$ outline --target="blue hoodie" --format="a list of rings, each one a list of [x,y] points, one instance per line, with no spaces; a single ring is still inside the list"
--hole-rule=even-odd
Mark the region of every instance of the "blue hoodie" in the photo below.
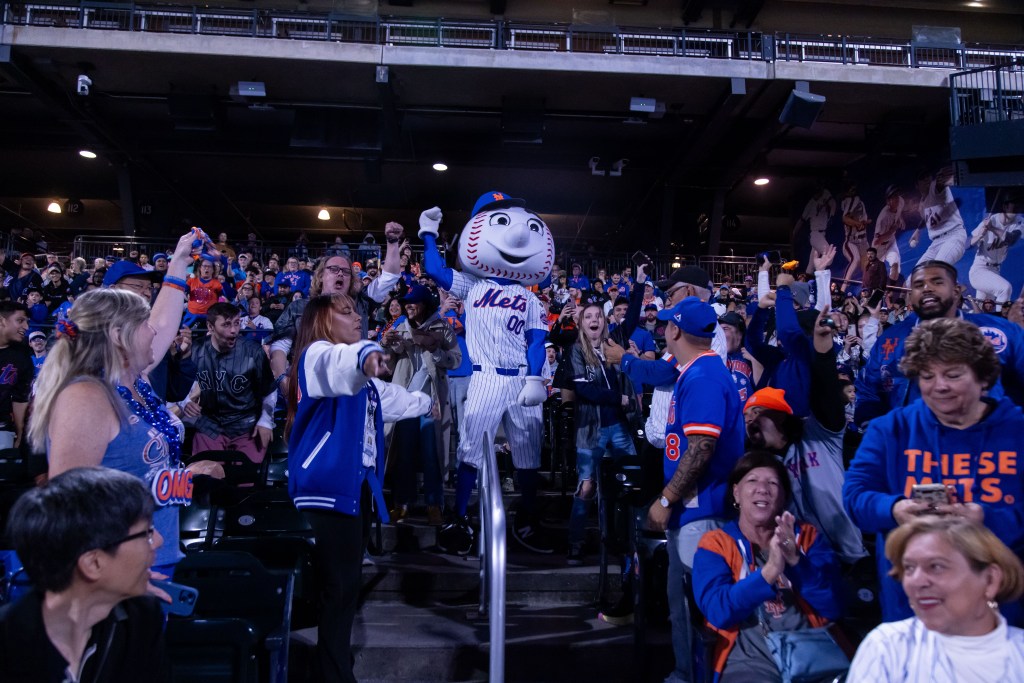
[[[1024,443],[1024,413],[1006,397],[997,401],[985,399],[994,405],[993,411],[978,423],[963,430],[943,426],[921,399],[872,421],[848,471],[843,489],[844,504],[852,519],[865,533],[877,533],[877,553],[883,620],[889,622],[914,616],[899,583],[886,575],[891,567],[883,552],[886,534],[897,526],[891,512],[897,501],[910,496],[913,484],[945,483],[954,485],[962,502],[977,502],[984,510],[984,524],[1018,554],[1024,549],[1024,479],[1021,475],[1018,453]]]
[[[777,335],[781,346],[771,347],[764,338],[769,310],[757,307],[745,336],[745,346],[752,357],[765,367],[759,388],[768,386],[784,390],[786,399],[796,416],[803,417],[810,415],[810,369],[814,352],[812,339],[800,326],[790,287],[785,285],[777,288],[775,312]]]
[[[910,382],[899,369],[898,365],[903,356],[905,340],[917,326],[919,319],[916,314],[911,314],[903,321],[891,326],[877,338],[863,372],[856,380],[856,401],[855,423],[860,425],[893,409],[909,404],[920,396],[916,382]],[[1002,379],[988,394],[997,399],[1005,392],[1019,405],[1024,404],[1024,329],[1000,317],[986,314],[964,313],[961,318],[976,325],[993,345],[1003,366]]]

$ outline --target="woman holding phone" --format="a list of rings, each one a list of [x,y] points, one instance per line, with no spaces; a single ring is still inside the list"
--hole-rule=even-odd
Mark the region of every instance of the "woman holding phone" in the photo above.
[[[1024,550],[1024,485],[1018,457],[1024,425],[1022,410],[1006,397],[994,398],[988,395],[1002,369],[994,346],[976,325],[955,317],[921,322],[906,340],[899,370],[920,386],[921,399],[872,421],[848,471],[843,492],[844,504],[855,524],[866,532],[876,532],[878,547],[882,547],[889,532],[920,517],[930,515],[963,517],[987,527],[1017,554]],[[878,558],[883,621],[896,621],[913,615],[901,585],[888,577],[892,565],[880,552]],[[1011,625],[1021,623],[1022,610],[1015,601],[1002,608]],[[926,498],[920,485],[947,484],[947,496],[933,491]]]

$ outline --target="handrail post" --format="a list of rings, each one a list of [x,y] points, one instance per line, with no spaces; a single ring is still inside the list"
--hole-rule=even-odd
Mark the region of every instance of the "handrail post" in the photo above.
[[[485,432],[483,436],[484,451],[479,482],[481,515],[481,539],[479,548],[481,555],[481,595],[480,614],[488,613],[489,618],[489,683],[504,683],[505,633],[506,524],[500,484],[493,444],[493,436]]]

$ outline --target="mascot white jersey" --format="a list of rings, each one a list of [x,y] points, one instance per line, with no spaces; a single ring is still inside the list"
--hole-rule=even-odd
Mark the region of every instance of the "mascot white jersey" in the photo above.
[[[441,530],[440,547],[455,548],[458,553],[468,552],[468,545],[446,540],[449,531],[464,540],[472,536],[465,521],[466,509],[483,451],[482,436],[494,436],[500,423],[511,446],[513,463],[520,472],[523,519],[516,522],[524,538],[532,533],[527,516],[532,514],[543,433],[542,404],[548,395],[540,372],[545,361],[544,342],[547,333],[546,314],[538,298],[525,287],[548,279],[554,259],[553,236],[541,217],[524,207],[525,202],[494,190],[479,197],[459,241],[460,272],[447,268],[435,244],[442,213],[437,206],[421,213],[419,235],[425,242],[425,271],[439,286],[464,301],[466,341],[473,366],[463,418],[459,426],[459,469],[456,494],[456,514],[462,520]]]
[[[500,192],[488,192],[477,201],[471,218],[458,242],[462,272],[444,267],[435,240],[442,213],[436,207],[421,213],[419,234],[426,244],[425,263],[427,275],[464,302],[466,314],[466,340],[474,371],[468,391],[465,418],[460,426],[459,461],[478,467],[482,450],[480,440],[484,433],[494,434],[499,422],[503,422],[512,448],[514,462],[518,468],[539,468],[542,413],[540,406],[548,395],[540,374],[544,358],[543,340],[547,332],[546,313],[536,296],[523,285],[539,284],[549,276],[554,258],[554,243],[549,229],[540,217],[524,207],[525,202]]]

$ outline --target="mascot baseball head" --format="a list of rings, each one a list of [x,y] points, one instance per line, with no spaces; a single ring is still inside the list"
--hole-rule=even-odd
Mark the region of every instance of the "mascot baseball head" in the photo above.
[[[539,216],[525,207],[526,202],[497,191],[490,191],[481,196],[474,205],[471,217],[459,239],[458,252],[463,271],[485,278],[492,277],[506,278],[526,285],[539,284],[550,274],[554,258],[554,243],[550,230]]]

